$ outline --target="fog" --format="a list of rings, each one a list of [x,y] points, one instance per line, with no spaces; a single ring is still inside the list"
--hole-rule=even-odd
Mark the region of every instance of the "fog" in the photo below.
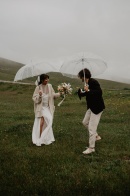
[[[8,59],[25,64],[34,59],[48,59],[52,61],[63,59],[68,56],[84,51],[96,54],[102,57],[107,63],[108,69],[101,75],[97,76],[97,78],[102,78],[121,82],[130,83],[130,0],[0,0],[0,57]]]

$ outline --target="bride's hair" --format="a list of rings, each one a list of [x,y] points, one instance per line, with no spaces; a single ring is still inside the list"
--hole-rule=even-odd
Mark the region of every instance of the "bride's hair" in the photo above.
[[[39,80],[38,84],[39,86],[42,82],[43,81],[46,79],[49,79],[49,76],[47,74],[44,74],[40,75],[40,82]]]

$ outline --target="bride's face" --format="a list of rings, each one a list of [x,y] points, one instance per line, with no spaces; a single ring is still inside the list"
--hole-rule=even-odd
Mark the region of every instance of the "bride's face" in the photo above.
[[[47,78],[41,82],[43,83],[41,84],[46,85],[48,83],[49,79]]]

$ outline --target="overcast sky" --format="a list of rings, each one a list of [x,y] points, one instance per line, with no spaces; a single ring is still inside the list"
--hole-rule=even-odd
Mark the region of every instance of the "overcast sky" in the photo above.
[[[50,59],[63,57],[75,54],[82,51],[94,53],[102,57],[108,63],[108,70],[102,75],[98,77],[130,83],[130,0],[0,0],[0,57],[5,58],[26,64],[30,59],[37,58],[35,59],[45,58]]]

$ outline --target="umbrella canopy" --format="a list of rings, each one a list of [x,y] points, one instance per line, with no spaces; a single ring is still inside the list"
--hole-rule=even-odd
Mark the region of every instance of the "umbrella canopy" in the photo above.
[[[59,72],[59,68],[58,64],[56,67],[56,64],[53,64],[49,62],[45,61],[42,61],[37,63],[35,62],[31,63],[33,62],[31,62],[28,64],[19,69],[15,76],[14,81],[22,80],[28,78],[35,76],[36,76],[40,75],[44,73],[55,72]]]
[[[85,68],[89,69],[92,75],[92,76],[96,76],[102,73],[106,70],[107,66],[106,62],[100,57],[91,53],[84,52],[86,53],[79,53],[66,59],[63,63],[60,69],[60,72],[65,76],[73,78],[77,78],[79,76],[77,76],[79,72],[80,71]]]

